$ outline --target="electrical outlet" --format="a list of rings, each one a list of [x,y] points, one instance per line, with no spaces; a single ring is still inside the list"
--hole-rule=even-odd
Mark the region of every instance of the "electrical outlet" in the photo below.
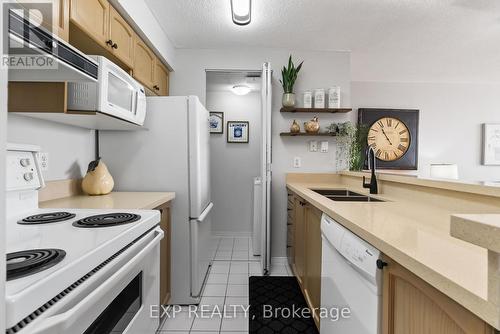
[[[301,158],[299,157],[294,157],[293,162],[293,167],[296,168],[300,168],[301,166]]]
[[[327,153],[329,149],[329,145],[328,141],[323,141],[322,140],[320,149],[321,153]]]
[[[317,152],[318,150],[318,142],[315,140],[313,140],[309,142],[309,151],[312,152]]]
[[[47,171],[49,168],[49,154],[46,152],[40,152],[39,155],[39,159],[40,167],[42,171]]]

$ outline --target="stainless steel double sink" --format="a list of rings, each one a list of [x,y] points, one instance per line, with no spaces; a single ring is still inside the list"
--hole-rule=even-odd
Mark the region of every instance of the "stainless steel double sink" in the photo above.
[[[384,201],[373,197],[362,194],[357,193],[346,189],[310,189],[313,191],[334,201],[355,202],[384,202]]]

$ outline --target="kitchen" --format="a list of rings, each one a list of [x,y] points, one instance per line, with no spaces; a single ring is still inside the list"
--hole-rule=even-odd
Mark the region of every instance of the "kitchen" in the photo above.
[[[209,4],[201,1],[53,0],[48,8],[36,7],[51,23],[41,25],[58,36],[47,43],[35,24],[30,47],[59,58],[58,68],[33,69],[1,68],[0,142],[2,149],[0,188],[8,190],[0,206],[9,218],[0,227],[0,250],[7,254],[31,248],[63,249],[67,256],[45,270],[29,276],[0,281],[2,306],[0,326],[13,333],[155,332],[176,333],[284,332],[295,326],[295,332],[350,333],[495,333],[500,327],[499,277],[497,264],[500,204],[498,149],[498,83],[497,4],[492,1],[379,2],[319,1],[314,4],[228,0]],[[350,313],[333,322],[312,309],[311,317],[287,317],[282,313],[266,319],[258,310],[262,306],[340,309],[348,304]],[[71,225],[90,216],[116,213],[141,216],[136,222],[94,229]],[[54,212],[75,215],[67,220],[34,226],[17,223],[28,216]],[[4,15],[2,29],[2,36],[19,41],[26,37],[15,30],[26,22]],[[200,317],[193,307],[237,306],[236,315]],[[42,311],[37,309],[109,259],[109,264],[64,294],[60,301]],[[289,56],[295,69],[303,62],[288,92],[281,69],[290,70]],[[142,309],[112,308],[118,295],[137,308],[138,294]],[[221,117],[216,132],[202,127],[208,115]],[[356,269],[357,246],[367,255],[363,275]],[[167,312],[147,313],[152,305],[171,305]],[[11,178],[31,184],[28,188],[13,184]],[[104,181],[92,182],[93,175],[102,173]],[[356,142],[364,125],[368,134]],[[372,157],[364,151],[367,146],[375,148]],[[251,91],[239,96],[241,84]],[[3,278],[6,257],[0,257]],[[92,180],[82,188],[82,177]],[[146,248],[148,261],[140,261]],[[231,96],[220,103],[218,96]],[[339,99],[329,101],[337,91]],[[319,122],[307,122],[317,115]]]

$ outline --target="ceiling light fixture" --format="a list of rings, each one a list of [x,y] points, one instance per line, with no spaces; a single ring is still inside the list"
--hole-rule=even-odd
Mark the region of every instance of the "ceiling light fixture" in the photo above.
[[[251,88],[245,85],[236,85],[232,87],[232,89],[233,93],[237,95],[244,95],[248,94],[251,90]]]
[[[251,21],[251,0],[230,0],[231,2],[232,19],[235,24],[240,25],[246,25],[250,23]]]

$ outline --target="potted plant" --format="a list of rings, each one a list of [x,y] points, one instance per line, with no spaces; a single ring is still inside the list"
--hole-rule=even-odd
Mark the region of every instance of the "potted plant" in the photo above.
[[[288,66],[286,67],[284,66],[282,70],[282,80],[280,80],[281,85],[282,84],[284,92],[283,96],[282,103],[284,107],[291,107],[295,106],[295,95],[293,91],[293,87],[303,63],[303,61],[296,67],[292,60],[291,54],[288,61]]]
[[[352,171],[358,171],[362,170],[364,162],[364,153],[363,151],[366,145],[367,140],[368,128],[364,125],[355,125],[350,122],[346,122],[342,123],[333,123],[327,127],[328,133],[334,133],[337,137],[338,148],[336,151],[336,156],[337,170],[341,170],[346,168]]]

